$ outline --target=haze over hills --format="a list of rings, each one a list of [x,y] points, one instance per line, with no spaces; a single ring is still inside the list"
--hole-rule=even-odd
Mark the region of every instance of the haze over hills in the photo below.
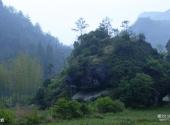
[[[164,12],[145,12],[138,16],[141,18],[149,18],[153,20],[169,20],[170,22],[170,10],[168,10]]]
[[[22,12],[18,12],[13,8],[4,6],[2,2],[0,1],[0,63],[6,63],[7,61],[12,59],[16,57],[17,55],[22,54],[27,54],[35,58],[40,62],[42,66],[44,71],[45,77],[48,77],[49,67],[49,66],[53,67],[52,75],[53,74],[59,72],[63,66],[66,58],[69,54],[71,50],[70,47],[66,46],[59,42],[59,40],[49,34],[43,32],[40,27],[39,24],[33,25],[29,18],[24,16]]]
[[[142,13],[134,24],[133,26],[132,24],[131,30],[135,32],[136,33],[144,33],[146,37],[147,41],[151,43],[153,47],[157,48],[159,46],[165,47],[167,42],[170,38],[170,10],[163,12],[148,12]]]

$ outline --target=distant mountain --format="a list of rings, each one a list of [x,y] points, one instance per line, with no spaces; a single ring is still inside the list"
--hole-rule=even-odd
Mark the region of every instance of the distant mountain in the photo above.
[[[170,22],[170,10],[168,10],[164,12],[145,12],[143,13],[138,17],[143,18],[149,18],[153,20],[169,20]]]
[[[167,42],[170,38],[170,10],[169,10],[165,12],[150,12],[141,14],[136,22],[132,25],[131,30],[136,33],[144,33],[146,37],[147,41],[151,43],[153,47],[157,47],[156,48],[161,45],[161,46],[165,47],[165,46]]]
[[[0,1],[0,63],[5,63],[9,60],[16,57],[17,55],[25,53],[37,59],[41,64],[43,68],[45,77],[49,77],[49,73],[51,75],[56,73],[60,71],[64,65],[65,60],[68,55],[69,55],[71,50],[70,47],[64,45],[59,42],[57,38],[54,37],[49,34],[43,32],[38,24],[34,25],[33,25],[29,19],[29,18],[24,16],[21,11],[17,12],[14,8],[4,6],[1,0]]]

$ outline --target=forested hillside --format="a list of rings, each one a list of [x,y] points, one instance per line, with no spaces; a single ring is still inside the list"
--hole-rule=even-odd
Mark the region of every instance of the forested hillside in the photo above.
[[[44,80],[51,78],[62,70],[65,64],[67,58],[71,51],[71,48],[60,43],[58,39],[54,37],[49,34],[43,32],[38,24],[34,25],[31,23],[30,19],[22,14],[22,12],[18,12],[13,8],[4,6],[0,0],[0,102],[6,105],[11,106],[17,104],[15,103],[20,103],[25,104],[30,101],[30,100],[34,95],[39,87],[41,87]]]
[[[169,72],[170,67],[170,63],[167,59],[166,55],[158,53],[156,49],[153,49],[151,45],[145,40],[145,36],[142,34],[137,35],[129,33],[126,28],[117,34],[113,35],[109,35],[110,28],[107,22],[102,22],[96,30],[80,36],[78,40],[74,44],[74,48],[68,62],[68,65],[59,76],[52,80],[48,84],[48,89],[46,89],[46,86],[38,91],[36,98],[36,103],[42,106],[47,106],[52,104],[58,99],[62,97],[67,97],[84,101],[88,98],[89,100],[94,99],[96,95],[100,95],[104,90],[107,94],[104,96],[108,95],[114,99],[118,99],[124,102],[128,106],[137,107],[141,107],[157,105],[162,103],[162,98],[169,94],[170,85]]]
[[[68,56],[71,50],[69,47],[65,46],[59,42],[57,38],[54,37],[49,34],[43,32],[40,27],[39,24],[33,25],[30,20],[29,17],[25,17],[20,10],[20,12],[17,12],[14,8],[10,7],[3,6],[2,1],[0,4],[0,63],[4,63],[10,59],[14,58],[18,55],[22,53],[30,55],[31,57],[35,57],[43,67],[44,77],[45,78],[52,77],[49,75],[53,75],[61,70],[65,62],[66,57]]]

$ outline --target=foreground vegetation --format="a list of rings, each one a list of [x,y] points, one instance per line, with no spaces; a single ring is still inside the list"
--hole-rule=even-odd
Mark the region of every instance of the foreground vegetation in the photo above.
[[[89,118],[76,119],[72,120],[59,120],[55,122],[46,124],[42,124],[45,125],[169,125],[170,123],[168,122],[160,122],[158,118],[157,117],[158,114],[170,114],[170,108],[168,107],[163,107],[165,108],[160,108],[144,109],[138,110],[140,109],[130,109],[126,110],[123,112],[118,113],[114,113],[102,115],[97,115],[93,117]]]
[[[128,108],[122,112],[112,113],[104,113],[106,114],[94,112],[91,114],[84,116],[80,118],[64,119],[58,117],[56,118],[52,117],[51,111],[50,110],[42,111],[31,108],[19,108],[8,110],[10,109],[6,110],[5,109],[6,113],[2,113],[0,110],[0,117],[5,116],[8,120],[9,121],[1,125],[169,125],[169,121],[159,121],[158,116],[158,114],[169,115],[170,113],[170,106],[166,106],[162,107],[156,107],[148,109],[132,109]]]
[[[58,120],[67,119],[71,120],[72,119],[82,118],[89,117],[89,118],[94,116],[97,114],[115,113],[124,111],[125,109],[125,107],[123,103],[118,100],[113,100],[109,97],[104,97],[100,98],[95,101],[87,103],[83,102],[79,102],[75,100],[70,100],[62,98],[57,101],[54,106],[53,106],[47,110],[43,110],[43,111],[38,110],[36,106],[32,106],[22,107],[18,105],[17,107],[10,109],[12,110],[6,109],[0,109],[0,118],[3,118],[4,120],[4,124],[7,125],[38,125],[41,123],[46,123]],[[99,115],[99,117],[103,117],[101,116]]]
[[[123,112],[117,113],[113,113],[107,114],[101,117],[100,115],[96,115],[92,117],[88,118],[79,119],[69,120],[59,120],[55,122],[46,124],[41,124],[44,125],[169,125],[169,122],[160,122],[157,117],[158,114],[170,114],[170,110],[169,107],[163,107],[165,108],[160,108],[144,109],[138,110],[140,109],[130,109],[126,110]]]

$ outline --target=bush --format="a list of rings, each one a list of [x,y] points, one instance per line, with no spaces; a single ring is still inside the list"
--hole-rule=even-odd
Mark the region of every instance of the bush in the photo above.
[[[70,101],[69,103],[69,107],[71,112],[70,113],[73,118],[80,117],[82,116],[82,113],[80,109],[81,105],[78,101]]]
[[[52,107],[52,115],[54,118],[58,117],[64,119],[68,119],[81,117],[82,116],[82,112],[80,108],[81,108],[81,104],[77,101],[71,101],[64,99],[59,99],[56,104]]]
[[[85,103],[83,103],[80,108],[80,109],[84,116],[85,115],[91,114],[91,109],[89,105]]]
[[[97,99],[95,103],[96,103],[96,105],[98,112],[102,113],[113,112],[114,112],[114,113],[123,111],[125,108],[125,107],[123,103],[119,101],[118,100],[114,101],[109,97],[104,97]]]
[[[112,112],[113,104],[113,100],[112,102],[111,98],[107,97],[102,97],[104,98],[100,98],[96,100],[96,104],[97,110],[101,113]]]
[[[14,125],[15,120],[15,116],[14,115],[11,111],[3,109],[4,110],[0,110],[0,118],[3,118],[4,119],[4,123],[1,124],[3,125]]]
[[[119,100],[115,100],[113,101],[113,105],[114,109],[113,107],[113,112],[123,112],[121,111],[125,110],[125,106],[124,103]]]

